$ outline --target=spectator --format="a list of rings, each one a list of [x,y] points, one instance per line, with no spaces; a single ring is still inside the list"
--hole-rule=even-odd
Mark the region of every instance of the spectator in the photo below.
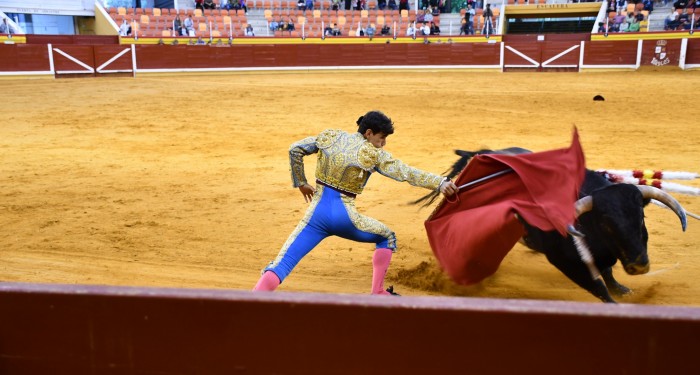
[[[650,14],[653,10],[654,3],[653,0],[643,0],[643,6],[644,4],[643,10],[647,10]]]
[[[213,0],[204,0],[203,3],[203,9],[216,9],[216,4],[214,4]]]
[[[397,10],[398,8],[396,2],[396,0],[388,0],[387,7],[391,10]]]
[[[626,11],[627,4],[627,0],[615,0],[617,1],[612,1],[610,2],[616,4],[616,9],[614,10],[618,13],[622,13],[620,12]]]
[[[119,35],[122,36],[126,36],[130,35],[130,27],[126,19],[123,19],[123,21],[119,29]],[[4,34],[8,33],[9,27],[7,23],[7,19],[3,19],[3,22],[1,26],[0,24],[0,34]]]
[[[295,30],[295,25],[293,20],[292,17],[289,17],[289,19],[287,23],[287,27],[286,30],[290,32]]]
[[[186,35],[190,36],[194,36],[194,24],[190,14],[185,20],[183,25],[186,32]]]
[[[358,27],[355,33],[355,36],[360,37],[365,35],[364,31],[361,26],[361,25],[358,24]]]
[[[390,35],[390,27],[386,24],[384,24],[380,32],[380,34],[385,36]]]
[[[380,10],[384,10],[387,6],[387,0],[378,0],[377,3],[377,5]]]
[[[312,0],[306,0],[306,9],[309,10],[313,10],[314,8],[314,1]]]
[[[678,28],[685,30],[690,30],[691,24],[691,20],[686,8],[684,8],[683,10],[682,8],[682,12],[678,17],[679,24]]]
[[[356,0],[356,10],[365,10],[366,8],[366,0]]]
[[[340,6],[341,0],[332,0],[332,10],[334,10],[336,11],[340,9]]]
[[[339,36],[341,35],[341,31],[337,24],[338,23],[334,23],[333,25],[332,34],[334,36]]]
[[[181,36],[185,33],[183,33],[182,22],[180,17],[178,13],[175,18],[173,22],[173,28],[176,33],[177,36]]]
[[[370,24],[366,29],[365,32],[366,34],[369,38],[369,40],[372,40],[375,34],[376,30],[375,26],[374,24]]]
[[[627,32],[639,32],[640,30],[640,24],[636,17],[632,17],[632,22],[628,24]]]
[[[425,10],[424,18],[424,22],[428,22],[428,23],[433,21],[434,17],[433,15],[430,7],[427,7],[429,8]]]
[[[306,9],[306,1],[304,0],[298,0],[297,4],[298,10],[305,11]]]
[[[233,9],[233,5],[232,0],[222,0],[221,4],[221,8],[224,9],[228,10]]]
[[[416,34],[415,23],[409,23],[406,33],[406,35],[414,38],[415,39]]]
[[[272,19],[269,25],[269,26],[270,31],[274,31],[273,32],[279,29],[279,23],[276,19]]]
[[[247,5],[246,0],[239,0],[239,9],[243,9],[246,14],[248,13]]]
[[[324,36],[332,36],[332,28],[330,24],[327,24],[324,30]]]
[[[430,35],[440,35],[440,30],[439,26],[434,23],[435,22],[430,22]]]
[[[490,4],[487,4],[485,9],[483,13],[484,21],[484,26],[481,34],[485,34],[489,35],[493,33],[493,27],[492,23],[493,13],[490,7]]]
[[[245,30],[245,36],[249,36],[251,37],[255,36],[253,28],[251,24],[247,24]]]
[[[680,23],[679,18],[679,14],[674,11],[669,14],[665,21],[665,26],[664,30],[675,30],[679,27]]]
[[[410,10],[408,0],[399,0],[399,11],[404,10]]]
[[[425,36],[430,35],[430,28],[426,22],[423,22],[423,23],[419,30],[421,35]]]
[[[203,12],[204,8],[203,4],[204,0],[195,0],[195,9],[201,9]]]
[[[423,10],[424,11],[419,11],[416,17],[416,20],[414,20],[418,23],[422,23],[425,22],[425,11]]]

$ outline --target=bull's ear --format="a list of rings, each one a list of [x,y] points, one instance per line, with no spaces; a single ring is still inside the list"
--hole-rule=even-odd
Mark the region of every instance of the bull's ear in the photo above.
[[[646,207],[651,201],[651,199],[643,199],[643,207]]]

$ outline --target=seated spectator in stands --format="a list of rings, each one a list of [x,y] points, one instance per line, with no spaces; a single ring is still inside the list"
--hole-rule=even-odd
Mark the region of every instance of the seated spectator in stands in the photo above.
[[[425,36],[430,35],[430,29],[429,25],[425,22],[424,21],[422,25],[420,28],[421,35]]]
[[[378,0],[377,3],[378,9],[383,10],[387,7],[387,1],[385,0]]]
[[[270,31],[277,31],[279,28],[279,23],[276,19],[272,19],[270,23],[269,22],[269,27]]]
[[[312,0],[306,0],[306,9],[309,10],[313,10],[314,8],[314,1]]]
[[[679,27],[680,23],[679,19],[679,15],[674,10],[667,18],[666,17],[664,30],[675,30]]]
[[[615,4],[616,6],[616,8],[612,10],[615,11],[618,13],[621,13],[622,11],[626,11],[627,4],[627,0],[613,0],[609,3]],[[611,8],[607,9],[610,10],[610,9]]]
[[[287,31],[288,27],[288,25],[286,21],[282,20],[278,22],[278,30],[283,31]]]
[[[424,11],[419,11],[416,17],[415,21],[418,23],[423,23],[425,20],[425,11],[423,10]]]
[[[439,26],[434,23],[435,22],[430,22],[430,35],[440,35],[440,30]]]
[[[356,0],[356,10],[365,10],[366,8],[366,0]]]
[[[380,32],[381,35],[390,35],[390,28],[386,23],[382,28]]]
[[[359,24],[358,27],[355,33],[355,36],[360,37],[364,36],[365,34],[364,30],[363,29]]]
[[[391,10],[397,10],[398,8],[396,2],[396,0],[388,0],[387,7]]]
[[[434,17],[432,13],[432,11],[430,7],[428,7],[425,11],[424,18],[424,22],[428,22],[428,23],[433,21]]]
[[[247,24],[247,25],[245,29],[245,36],[255,36],[253,28],[251,24]]]
[[[297,2],[297,6],[298,10],[306,11],[306,1],[304,0],[298,0]]]
[[[332,36],[332,28],[330,24],[328,24],[324,29],[324,36]]]
[[[228,10],[233,9],[233,5],[232,0],[222,0],[221,3],[221,9],[225,9]]]
[[[371,24],[366,28],[365,33],[369,38],[369,40],[372,40],[376,32],[376,29],[374,24]]]
[[[246,14],[248,13],[247,5],[246,0],[239,0],[239,9],[243,9]]]
[[[203,11],[204,9],[203,4],[204,0],[195,0],[195,9],[201,9]]]
[[[216,9],[216,4],[214,4],[213,0],[204,0],[203,3],[203,9]]]
[[[615,15],[615,16],[613,19],[614,24],[621,25],[626,19],[625,15],[619,13]]]
[[[336,11],[340,9],[341,1],[339,0],[332,0],[332,5],[331,9]]]
[[[194,24],[191,15],[188,15],[183,24],[183,26],[186,32],[186,35],[193,36],[194,36]]]
[[[295,30],[295,25],[293,20],[292,17],[289,17],[289,20],[287,22],[287,26],[286,30],[291,32]]]
[[[408,0],[399,0],[399,11],[404,10],[410,10]]]
[[[643,0],[643,6],[644,4],[643,10],[649,11],[650,14],[653,11],[654,3],[654,1],[652,0]]]
[[[184,35],[182,22],[180,18],[179,13],[175,18],[173,22],[173,29],[174,29],[177,36],[181,36]]]
[[[628,30],[629,24],[626,17],[623,17],[622,23],[618,24],[617,29],[618,32],[627,32]]]
[[[691,20],[686,8],[683,8],[682,13],[678,16],[679,26],[676,28],[686,30],[690,30],[691,24]]]
[[[130,33],[130,27],[126,19],[123,19],[123,21],[119,28],[119,35],[122,36],[128,36]],[[3,19],[3,22],[1,26],[0,24],[0,34],[7,34],[9,29],[9,25],[7,23],[7,19]]]
[[[415,38],[416,34],[415,24],[410,22],[407,28],[406,35]]]
[[[639,32],[640,30],[640,24],[636,17],[633,17],[632,19],[633,21],[628,25],[627,32]]]
[[[341,31],[337,23],[335,23],[333,24],[332,35],[335,36],[339,36],[341,35]]]

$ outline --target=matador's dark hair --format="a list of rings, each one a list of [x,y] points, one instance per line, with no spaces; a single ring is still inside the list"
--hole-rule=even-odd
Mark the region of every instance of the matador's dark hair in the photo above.
[[[374,110],[367,112],[364,116],[360,116],[357,121],[358,128],[358,132],[364,134],[368,128],[374,133],[382,133],[386,135],[394,134],[394,129],[392,120],[382,112]]]

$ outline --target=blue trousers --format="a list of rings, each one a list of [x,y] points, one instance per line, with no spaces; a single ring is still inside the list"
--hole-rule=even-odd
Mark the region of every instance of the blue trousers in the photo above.
[[[354,199],[330,187],[318,185],[317,190],[305,215],[285,243],[276,258],[263,271],[272,271],[283,281],[303,257],[307,254],[325,238],[333,235],[359,242],[376,243],[376,248],[383,248],[396,249],[396,242],[395,233],[378,220],[359,214],[355,208]]]

